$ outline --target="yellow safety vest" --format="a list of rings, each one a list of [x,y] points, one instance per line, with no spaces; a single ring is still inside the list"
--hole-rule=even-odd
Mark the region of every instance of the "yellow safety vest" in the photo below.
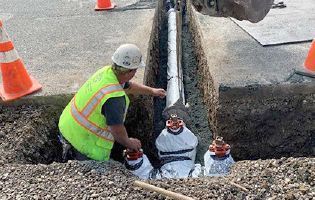
[[[59,128],[61,133],[72,146],[81,153],[94,160],[109,160],[110,153],[113,146],[114,138],[108,129],[105,116],[101,113],[103,104],[110,98],[124,96],[126,100],[126,107],[124,121],[129,105],[129,99],[122,87],[119,83],[116,76],[113,71],[111,66],[107,66],[97,71],[79,90],[66,107],[60,117],[59,124]]]

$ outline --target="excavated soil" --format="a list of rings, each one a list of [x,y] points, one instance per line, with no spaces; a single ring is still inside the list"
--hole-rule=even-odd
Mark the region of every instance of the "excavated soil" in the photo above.
[[[0,137],[1,141],[0,146],[0,164],[9,163],[26,163],[30,164],[39,163],[43,163],[47,164],[56,161],[60,161],[60,155],[61,147],[58,142],[57,137],[58,130],[57,125],[60,111],[56,107],[50,106],[16,106],[18,107],[10,106],[0,105]]]
[[[131,175],[121,164],[113,161],[107,162],[83,161],[69,161],[66,163],[53,163],[49,165],[37,164],[39,165],[1,164],[0,173],[0,199],[167,199],[156,193],[144,190],[133,186],[133,182],[136,178]],[[315,177],[315,159],[303,158],[283,158],[279,160],[273,160],[243,161],[236,163],[232,170],[230,175],[225,177],[207,177],[196,179],[184,179],[162,180],[150,181],[151,184],[198,199],[311,199],[315,199],[315,185],[314,181]]]

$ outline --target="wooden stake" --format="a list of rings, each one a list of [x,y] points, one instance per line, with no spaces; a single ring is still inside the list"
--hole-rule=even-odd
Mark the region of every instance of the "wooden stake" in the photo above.
[[[154,186],[150,184],[140,181],[135,181],[134,184],[139,187],[152,191],[156,192],[165,196],[170,197],[174,199],[183,200],[194,200],[193,198],[189,197],[186,196],[178,193],[172,192],[156,186]]]
[[[250,191],[246,188],[238,184],[233,182],[234,181],[230,181],[230,184],[246,192],[248,192]]]

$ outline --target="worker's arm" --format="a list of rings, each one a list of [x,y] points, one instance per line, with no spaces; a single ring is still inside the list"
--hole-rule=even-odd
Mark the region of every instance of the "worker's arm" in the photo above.
[[[154,88],[141,84],[134,82],[129,81],[129,87],[125,89],[126,93],[129,94],[141,94],[148,95],[157,96],[161,98],[164,98],[166,95],[166,91],[164,89],[160,88]]]
[[[113,136],[116,142],[117,142],[129,149],[138,150],[141,148],[141,143],[138,139],[130,138],[129,138],[126,130],[124,124],[124,115],[126,106],[125,103],[125,98],[126,97],[123,96],[119,97],[114,97],[110,98],[106,101],[102,107],[102,113],[106,118],[106,122],[108,126],[109,130]]]
[[[120,143],[120,144],[129,149],[136,150],[138,151],[141,147],[141,142],[137,139],[133,138],[129,138],[126,130],[124,125],[113,125],[108,127],[113,136],[116,142]]]

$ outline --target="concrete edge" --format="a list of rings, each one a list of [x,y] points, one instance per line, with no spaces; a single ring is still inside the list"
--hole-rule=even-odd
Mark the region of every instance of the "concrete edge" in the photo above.
[[[32,96],[34,95],[24,97],[13,101],[7,102],[0,101],[0,104],[3,105],[14,106],[25,105],[29,104],[32,105],[52,105],[56,106],[65,107],[72,98],[75,95],[73,94],[62,94],[58,95],[40,96]]]

